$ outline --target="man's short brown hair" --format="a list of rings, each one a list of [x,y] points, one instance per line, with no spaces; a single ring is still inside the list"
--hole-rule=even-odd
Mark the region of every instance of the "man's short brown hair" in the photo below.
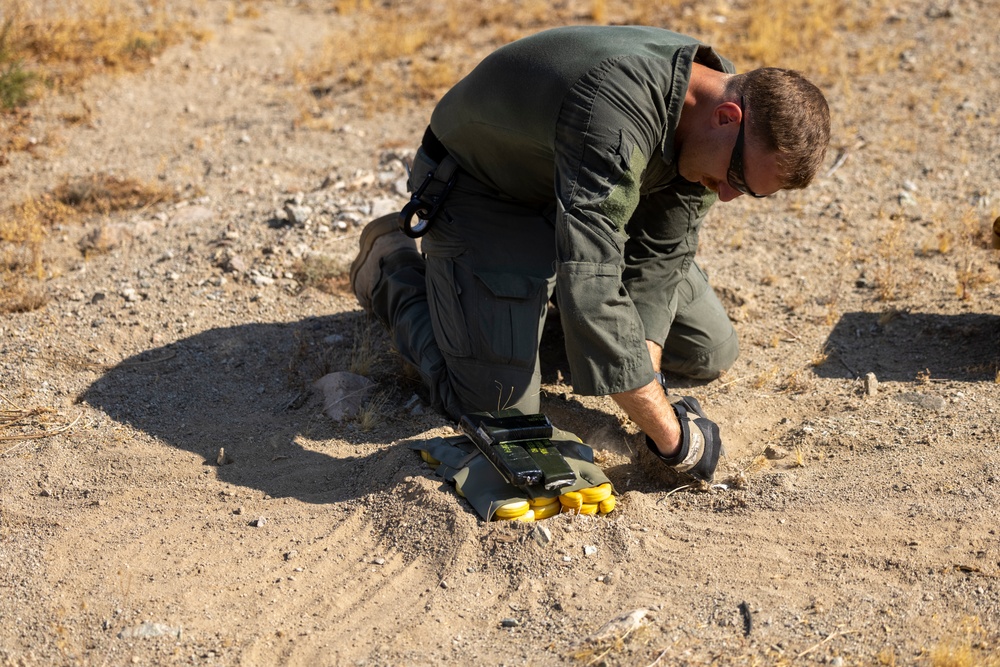
[[[822,92],[797,71],[778,68],[760,68],[728,78],[726,86],[726,97],[737,102],[742,98],[745,105],[747,133],[767,149],[778,153],[778,162],[786,189],[798,189],[806,187],[818,171],[823,162],[830,137],[830,117],[828,104]]]

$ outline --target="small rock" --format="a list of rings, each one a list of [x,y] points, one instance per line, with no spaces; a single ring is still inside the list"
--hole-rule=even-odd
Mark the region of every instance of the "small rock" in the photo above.
[[[313,213],[312,207],[302,205],[286,204],[283,209],[288,219],[292,224],[305,225]]]
[[[405,404],[404,409],[414,416],[422,416],[425,412],[424,407],[420,398],[417,394],[413,394],[407,403]]]
[[[247,269],[247,264],[244,258],[240,254],[226,252],[221,258],[218,264],[218,266],[227,272],[236,273],[244,273]]]
[[[590,545],[586,545],[583,547],[584,555],[589,557],[596,554],[598,550],[596,546]]]
[[[536,543],[540,546],[545,547],[552,541],[552,535],[550,530],[545,526],[539,523],[535,523],[532,531],[532,535]]]
[[[174,215],[172,220],[172,224],[177,225],[185,225],[205,223],[211,221],[214,215],[210,209],[202,206],[187,206],[179,209]]]
[[[932,394],[926,394],[911,392],[899,394],[896,398],[898,401],[915,405],[926,410],[937,411],[943,411],[947,404],[943,397]]]
[[[340,421],[354,416],[359,412],[367,397],[374,387],[374,382],[362,376],[343,371],[329,374],[321,378],[314,383],[314,387],[321,392],[324,398],[324,411],[327,416],[335,421]]]
[[[520,624],[518,620],[513,618],[506,618],[501,621],[501,627],[506,628],[511,628],[518,627]]]
[[[295,550],[290,550],[283,555],[284,561],[290,561],[297,557],[299,551]]]
[[[879,382],[875,374],[870,372],[865,375],[864,381],[865,393],[869,396],[873,396],[877,395]]]
[[[777,445],[767,445],[764,451],[764,456],[770,460],[778,460],[786,458],[789,456],[789,451],[786,449]]]
[[[266,523],[266,519],[263,517],[259,517],[250,521],[249,525],[253,527],[263,527]]]
[[[146,622],[134,627],[122,630],[118,635],[119,638],[153,638],[167,636],[171,636],[180,639],[182,634],[182,629],[179,627],[172,627],[164,624],[156,623]]]
[[[632,611],[623,613],[607,622],[600,630],[589,638],[589,642],[600,643],[612,639],[619,641],[641,627],[650,611],[649,609],[641,608]]]
[[[349,186],[355,189],[359,189],[372,186],[375,182],[376,178],[374,172],[360,172],[351,182]]]
[[[777,472],[769,476],[771,484],[778,489],[789,490],[794,488],[795,477],[792,473],[784,472]]]
[[[275,281],[272,277],[263,275],[253,270],[250,275],[251,280],[255,286],[261,287],[266,286],[273,285]]]
[[[378,565],[384,565],[385,561],[385,559],[381,557],[377,557],[372,560],[372,563]]]
[[[122,224],[107,224],[96,228],[80,239],[77,245],[78,249],[84,254],[103,253],[112,250],[121,246],[125,239],[129,237],[128,231]]]

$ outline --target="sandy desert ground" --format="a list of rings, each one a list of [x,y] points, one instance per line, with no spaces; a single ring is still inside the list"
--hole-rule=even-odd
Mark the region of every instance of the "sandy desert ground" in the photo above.
[[[192,11],[214,38],[172,47],[143,73],[89,81],[81,92],[40,101],[28,128],[39,144],[0,167],[0,188],[7,203],[49,191],[68,178],[107,174],[160,184],[175,194],[171,201],[56,227],[46,240],[48,305],[34,311],[0,315],[0,408],[23,417],[0,428],[0,661],[4,665],[811,665],[1000,665],[1000,273],[983,229],[1000,213],[1000,67],[995,0],[941,3],[902,0],[848,46],[859,59],[877,44],[896,45],[897,58],[828,90],[836,133],[826,167],[812,187],[759,202],[739,200],[711,211],[699,254],[741,335],[743,355],[732,370],[709,384],[671,378],[677,390],[696,396],[722,428],[729,453],[711,490],[671,486],[633,461],[641,438],[609,399],[574,395],[556,327],[546,333],[543,408],[553,421],[591,444],[618,494],[618,508],[604,518],[563,515],[544,521],[552,541],[540,544],[533,523],[485,522],[407,446],[415,440],[454,433],[451,422],[424,406],[377,325],[366,321],[343,279],[316,284],[302,267],[347,265],[362,223],[403,203],[404,162],[416,146],[434,100],[366,111],[358,89],[344,92],[309,124],[301,123],[305,93],[289,72],[289,59],[318,47],[337,15],[310,4],[262,4],[259,14],[227,18],[225,3],[200,3]],[[368,372],[383,403],[372,423],[330,421],[310,384],[328,372],[347,370],[365,348],[376,357]],[[89,121],[70,125],[63,119],[83,109]]]

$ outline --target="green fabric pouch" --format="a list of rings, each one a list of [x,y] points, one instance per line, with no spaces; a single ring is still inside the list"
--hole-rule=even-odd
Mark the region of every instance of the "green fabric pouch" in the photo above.
[[[548,494],[543,488],[523,490],[508,483],[465,435],[438,437],[427,440],[410,443],[410,449],[425,452],[440,463],[435,470],[436,474],[453,484],[459,494],[464,497],[485,520],[490,521],[496,510],[505,504]],[[561,493],[587,488],[611,482],[593,461],[593,450],[569,432],[553,429],[552,443],[564,457],[577,476],[577,482],[561,489]]]

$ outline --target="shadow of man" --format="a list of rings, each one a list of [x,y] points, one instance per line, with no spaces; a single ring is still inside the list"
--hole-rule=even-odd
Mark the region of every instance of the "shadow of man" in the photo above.
[[[873,371],[880,381],[912,381],[920,374],[928,373],[934,379],[972,382],[995,380],[1000,367],[1000,316],[988,314],[970,314],[947,315],[928,313],[897,313],[889,316],[877,313],[855,312],[844,314],[829,335],[826,345],[834,359],[815,369],[818,376],[828,378],[856,378]]]
[[[388,415],[382,429],[364,434],[355,423],[334,423],[321,413],[317,400],[309,399],[309,384],[333,366],[347,368],[353,351],[352,331],[356,331],[363,317],[356,312],[289,323],[256,323],[209,330],[156,349],[144,351],[116,365],[84,391],[80,399],[118,421],[170,445],[201,457],[207,465],[217,465],[220,448],[231,463],[216,467],[218,478],[234,485],[256,488],[273,497],[294,497],[309,503],[331,503],[367,495],[390,487],[402,464],[414,457],[403,442],[362,456],[342,456],[345,446],[377,443],[397,441],[445,422],[430,413],[423,419],[395,419]],[[385,381],[397,402],[409,397],[405,383]],[[298,409],[309,403],[310,410]]]

